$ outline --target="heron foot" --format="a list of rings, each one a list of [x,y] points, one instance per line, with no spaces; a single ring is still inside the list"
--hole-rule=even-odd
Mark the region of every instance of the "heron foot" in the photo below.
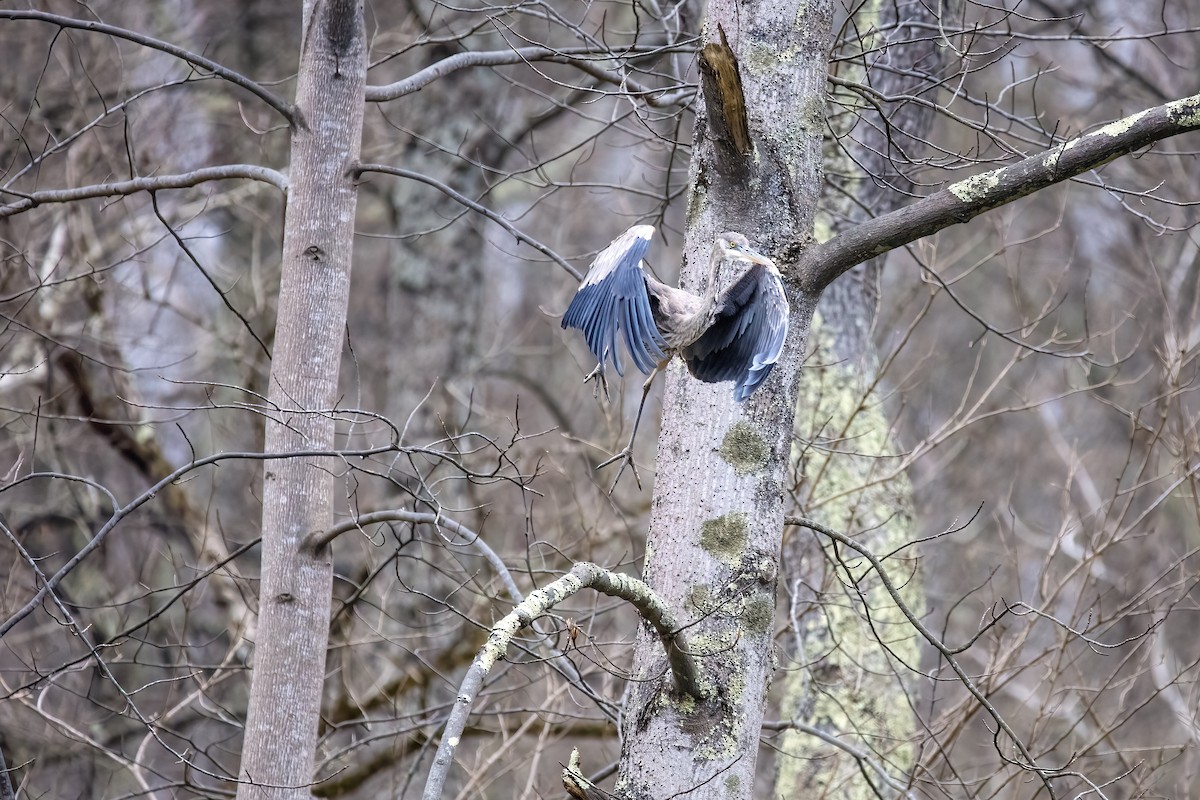
[[[594,380],[596,381],[593,391],[594,398],[598,398],[600,389],[603,388],[606,402],[611,401],[608,384],[603,363],[598,363],[595,369],[585,377],[583,381],[585,384]]]
[[[626,468],[629,468],[633,475],[639,490],[643,488],[637,468],[633,458],[631,446],[627,446],[617,454],[598,465],[595,469],[599,470],[618,461],[622,461],[622,464],[609,490],[609,495],[615,490],[617,485]]]

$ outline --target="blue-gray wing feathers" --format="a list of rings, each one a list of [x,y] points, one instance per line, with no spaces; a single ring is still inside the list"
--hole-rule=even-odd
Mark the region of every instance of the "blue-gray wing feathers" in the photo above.
[[[611,359],[619,375],[624,375],[623,366],[617,347],[618,334],[622,338],[635,365],[641,372],[648,374],[666,357],[664,340],[654,322],[641,263],[654,229],[648,226],[638,226],[630,229],[599,255],[566,311],[561,322],[563,328],[576,328],[582,332],[590,350],[600,365]]]

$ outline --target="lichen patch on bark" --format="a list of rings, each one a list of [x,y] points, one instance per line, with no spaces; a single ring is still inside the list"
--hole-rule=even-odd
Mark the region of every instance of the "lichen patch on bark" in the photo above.
[[[761,635],[766,633],[771,629],[774,613],[774,603],[764,595],[757,595],[746,600],[741,611],[740,617],[741,625],[749,635]]]
[[[732,466],[737,474],[748,474],[760,470],[767,462],[769,455],[768,447],[763,439],[750,424],[744,421],[737,421],[726,434],[719,451],[723,459]]]
[[[714,606],[711,589],[706,585],[700,584],[689,588],[687,595],[687,600],[689,609],[701,615],[711,613]]]
[[[720,561],[731,566],[737,566],[748,543],[748,524],[746,515],[742,513],[730,513],[704,522],[701,527],[700,538],[700,546]]]
[[[961,181],[954,183],[947,187],[950,192],[963,202],[970,202],[986,196],[1000,184],[1000,169],[987,172],[972,176]]]
[[[1167,104],[1170,113],[1180,124],[1189,125],[1200,125],[1200,94],[1172,102]]]

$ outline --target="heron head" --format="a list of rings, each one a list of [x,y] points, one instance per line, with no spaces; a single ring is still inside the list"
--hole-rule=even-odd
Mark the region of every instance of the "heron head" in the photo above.
[[[745,261],[775,268],[774,262],[768,257],[754,249],[744,235],[734,232],[726,232],[718,236],[716,240],[716,248],[721,254],[723,260],[738,261]]]

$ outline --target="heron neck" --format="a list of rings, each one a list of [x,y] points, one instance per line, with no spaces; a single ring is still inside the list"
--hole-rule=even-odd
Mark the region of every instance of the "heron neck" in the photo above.
[[[722,254],[718,248],[715,247],[710,259],[708,279],[703,297],[703,305],[705,309],[711,309],[715,302],[717,294],[717,285],[719,268],[722,258]]]

